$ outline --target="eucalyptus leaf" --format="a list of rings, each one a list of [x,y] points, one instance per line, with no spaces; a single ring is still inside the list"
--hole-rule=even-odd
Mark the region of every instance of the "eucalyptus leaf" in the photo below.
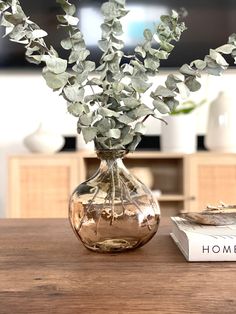
[[[65,12],[66,13],[69,15],[74,15],[76,13],[76,9],[75,5],[72,4],[65,0],[56,0],[57,3],[59,3]]]
[[[113,23],[112,27],[112,31],[115,35],[120,36],[123,34],[123,30],[121,22],[119,20],[115,20]]]
[[[109,20],[110,20],[117,17],[118,13],[118,10],[116,5],[114,4],[116,3],[110,2],[106,2],[102,4],[101,9],[102,14]]]
[[[222,74],[223,70],[220,66],[216,67],[208,67],[206,68],[206,72],[211,75],[218,76],[220,76]]]
[[[145,49],[141,46],[137,46],[135,49],[135,52],[138,54],[143,58],[147,57],[146,56],[146,52]]]
[[[163,86],[158,86],[153,94],[153,95],[157,96],[166,97],[174,97],[177,95],[174,92],[167,88]]]
[[[218,76],[222,74],[220,73],[222,73],[224,69],[226,69],[227,66],[223,66],[217,63],[216,60],[215,60],[208,55],[206,55],[204,60],[206,61],[207,65],[206,69],[205,70],[208,74]]]
[[[112,30],[109,24],[105,23],[103,23],[102,25],[101,23],[101,28],[103,35],[103,37],[105,37],[109,36]]]
[[[78,24],[79,20],[78,18],[70,15],[65,15],[64,17],[67,22],[69,25],[76,26]]]
[[[121,115],[121,116],[117,118],[118,121],[122,123],[127,125],[135,121],[129,117],[125,115]]]
[[[201,88],[201,84],[193,77],[189,77],[185,80],[185,84],[191,92],[195,92],[199,90]]]
[[[139,135],[135,135],[131,144],[129,145],[128,145],[127,149],[132,152],[133,151],[135,151],[136,147],[137,147],[141,140],[141,136],[138,134]]]
[[[159,67],[159,63],[154,60],[156,59],[150,58],[146,58],[144,62],[145,67],[148,69],[154,70],[154,71]]]
[[[204,70],[205,69],[207,64],[206,65],[206,61],[201,60],[197,59],[198,60],[193,61],[190,66],[191,66],[195,65],[197,69],[202,70]]]
[[[114,82],[112,85],[113,90],[115,94],[120,94],[122,92],[124,88],[124,84],[123,84],[119,82]]]
[[[42,38],[48,35],[47,32],[43,31],[45,30],[40,30],[40,29],[38,30],[34,30],[32,31],[31,36],[32,40],[39,39],[37,38]]]
[[[87,103],[92,103],[90,102],[94,103],[94,102],[102,100],[102,96],[101,94],[93,93],[92,95],[88,95],[84,97],[84,101]]]
[[[118,129],[110,129],[107,133],[106,131],[106,136],[109,138],[113,138],[117,139],[120,138],[121,134],[121,131]]]
[[[116,54],[114,52],[109,54],[108,54],[102,59],[105,61],[111,61],[115,58]]]
[[[41,63],[42,59],[41,61],[42,57],[39,55],[31,55],[33,54],[27,55],[27,52],[26,54],[26,60],[31,63],[37,64],[37,65]]]
[[[133,134],[127,133],[123,135],[122,134],[121,140],[122,138],[122,142],[121,143],[124,147],[129,144],[133,142],[134,136]]]
[[[91,126],[92,122],[93,122],[94,118],[93,112],[91,112],[87,114],[82,114],[79,118],[80,123],[84,126]]]
[[[184,99],[188,97],[189,97],[190,93],[190,91],[187,85],[183,82],[179,82],[178,84],[177,82],[177,87],[179,91],[180,96],[181,94],[182,99]]]
[[[9,4],[3,1],[0,1],[0,13],[3,12],[9,8],[11,6]]]
[[[146,126],[141,122],[137,122],[139,123],[136,123],[134,130],[135,133],[141,134],[145,134],[146,130]]]
[[[166,97],[168,98],[164,98],[164,101],[165,103],[169,108],[171,112],[174,111],[179,104],[179,101],[177,100],[173,97]]]
[[[183,82],[175,75],[171,74],[170,75],[169,74],[165,83],[166,87],[170,90],[175,90],[177,87],[177,83]]]
[[[132,85],[135,90],[139,93],[144,93],[150,88],[152,84],[150,83],[145,82],[145,81],[138,77],[133,77],[132,80]]]
[[[84,70],[88,72],[91,72],[95,70],[95,66],[96,68],[95,62],[91,61],[85,61],[84,64]],[[98,81],[97,80],[96,86],[97,84],[98,82],[98,85],[99,85]]]
[[[64,87],[67,83],[69,77],[68,73],[56,74],[49,71],[45,71],[47,72],[43,72],[43,76],[46,81],[47,85],[54,90],[60,89],[60,88]]]
[[[140,72],[144,73],[146,72],[146,68],[144,66],[140,61],[136,60],[133,60],[130,62],[134,69],[133,74],[134,77],[136,75],[134,74]]]
[[[116,117],[116,118],[120,116],[120,114],[114,111],[104,107],[100,107],[102,108],[99,108],[98,113],[104,117]]]
[[[223,45],[217,48],[216,51],[217,52],[225,54],[231,54],[232,52],[235,48],[235,46],[231,44],[226,44],[224,45]]]
[[[122,99],[125,105],[126,106],[130,108],[134,108],[140,105],[140,101],[135,98],[131,97],[127,98],[124,98]]]
[[[114,0],[114,1],[122,6],[125,6],[126,0]]]
[[[79,57],[80,51],[74,50],[70,53],[70,54],[68,62],[70,64],[75,63],[77,61]]]
[[[74,86],[66,86],[63,90],[64,94],[67,99],[68,100],[72,102],[76,102],[81,101],[83,100],[85,91],[84,88],[80,88],[80,86],[76,85]]]
[[[161,114],[165,114],[170,113],[170,109],[165,103],[165,102],[160,99],[155,99],[153,102],[153,104],[154,108],[158,110]]]
[[[46,55],[42,57],[42,62],[43,60],[46,64],[49,71],[56,74],[60,74],[65,72],[67,68],[67,61],[63,59],[58,58],[53,56]]]
[[[234,45],[235,47],[236,43],[236,33],[234,33],[230,35],[228,39],[228,43]]]
[[[65,38],[67,39],[63,39],[61,42],[61,46],[66,50],[70,50],[73,46],[73,44],[70,38]]]
[[[78,103],[74,103],[68,102],[68,104],[67,109],[69,113],[76,117],[79,117],[83,112],[83,108],[82,104],[77,102]]]
[[[134,117],[132,118],[138,119],[145,116],[153,114],[153,113],[152,109],[151,109],[143,104],[140,105],[140,106],[134,109],[133,110],[131,114],[131,118]],[[128,116],[131,113],[127,113]]]
[[[105,52],[106,51],[108,50],[110,42],[109,44],[109,41],[105,40],[99,40],[98,42],[98,46],[101,50]]]
[[[164,50],[169,53],[174,49],[174,45],[166,41],[161,41],[160,43],[160,47],[163,51]]]
[[[210,50],[210,56],[214,61],[215,59],[216,63],[222,66],[228,66],[228,64],[221,54],[215,50],[211,49]]]
[[[91,126],[89,127],[84,127],[80,130],[82,130],[83,137],[86,143],[90,142],[90,141],[94,140],[97,134],[97,129],[95,127],[91,127]]]
[[[95,123],[94,126],[96,126],[97,130],[101,133],[103,134],[109,131],[111,127],[110,119],[108,118],[102,118],[102,119]]]
[[[144,32],[144,38],[148,41],[152,41],[153,37],[152,31],[149,29],[145,29]]]
[[[13,28],[12,29],[10,33],[8,34],[10,34],[10,38],[16,42],[22,42],[22,38],[24,38],[23,41],[25,40],[27,41],[29,40],[24,37],[27,35],[27,31],[26,31],[24,26],[20,24],[18,25]]]
[[[4,13],[4,19],[8,22],[14,25],[15,26],[16,26],[23,22],[25,18],[25,15],[16,13],[14,14],[12,14],[8,12]]]
[[[184,75],[196,76],[197,74],[196,70],[195,70],[188,65],[186,64],[184,64],[180,69],[180,73],[182,73]]]
[[[91,85],[99,85],[97,86],[103,85],[103,81],[98,78],[94,77],[87,83],[90,84],[91,82]]]
[[[90,55],[90,51],[86,49],[84,50],[82,50],[78,52],[78,61],[85,61],[88,56]]]

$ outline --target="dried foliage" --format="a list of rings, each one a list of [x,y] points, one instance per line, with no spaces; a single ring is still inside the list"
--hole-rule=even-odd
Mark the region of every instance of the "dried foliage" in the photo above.
[[[68,111],[78,118],[78,133],[82,133],[86,142],[94,140],[98,149],[126,149],[133,152],[140,141],[141,137],[145,132],[144,122],[149,115],[161,120],[161,114],[171,113],[179,105],[178,96],[185,98],[192,92],[199,90],[201,86],[198,80],[203,72],[213,75],[219,75],[229,66],[222,55],[230,53],[234,59],[236,55],[236,34],[232,34],[229,38],[228,43],[214,50],[210,49],[209,55],[202,60],[195,60],[189,65],[185,64],[180,69],[181,76],[168,75],[164,86],[158,86],[155,91],[150,91],[152,86],[148,78],[157,74],[162,60],[167,59],[174,47],[174,42],[179,41],[182,32],[186,29],[177,12],[172,11],[170,15],[161,16],[161,21],[155,28],[154,32],[149,29],[144,29],[144,41],[136,47],[133,55],[125,56],[122,50],[124,45],[120,37],[123,33],[121,20],[128,12],[125,7],[125,0],[110,0],[102,5],[101,10],[105,20],[101,26],[102,37],[97,45],[103,53],[98,67],[88,59],[90,52],[87,48],[82,34],[78,27],[77,8],[67,0],[57,0],[63,11],[62,15],[57,16],[59,27],[64,27],[69,36],[61,41],[62,47],[70,52],[68,60],[61,59],[53,47],[46,45],[44,38],[47,34],[25,14],[18,0],[6,1],[0,1],[1,26],[5,27],[5,35],[9,36],[11,40],[24,45],[26,49],[26,57],[28,61],[37,64],[44,63],[43,74],[48,86],[55,91],[60,91],[67,102]],[[152,107],[147,106],[142,99],[142,95],[148,91],[152,101]]]

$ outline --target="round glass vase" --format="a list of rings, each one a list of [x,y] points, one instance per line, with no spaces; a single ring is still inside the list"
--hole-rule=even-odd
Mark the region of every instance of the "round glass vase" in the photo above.
[[[101,162],[98,170],[93,177],[82,183],[76,188],[71,197],[69,208],[69,217],[71,225],[75,233],[82,242],[86,248],[98,252],[120,252],[137,248],[142,246],[150,240],[155,234],[158,228],[160,217],[160,211],[158,203],[148,188],[140,181],[130,173],[128,169],[124,166],[122,159],[127,152],[120,150],[108,150],[106,151],[97,151],[97,155]]]

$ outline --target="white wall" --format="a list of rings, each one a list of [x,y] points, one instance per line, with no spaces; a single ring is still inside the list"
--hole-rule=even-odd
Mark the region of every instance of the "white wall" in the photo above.
[[[66,135],[72,134],[76,134],[76,119],[66,112],[66,104],[57,94],[52,92],[46,85],[44,80],[41,76],[40,72],[9,72],[0,71],[0,217],[4,216],[7,196],[7,159],[9,155],[23,153],[27,152],[22,142],[24,137],[33,132],[37,127],[41,120],[47,128]]]
[[[43,122],[45,126],[49,129],[65,135],[71,135],[76,134],[76,119],[68,114],[66,110],[66,105],[63,99],[49,89],[41,76],[40,72],[28,72],[0,71],[0,218],[5,215],[7,188],[7,159],[9,155],[15,154],[28,153],[24,147],[23,142],[24,137],[35,130],[40,122]],[[215,98],[220,90],[225,89],[234,92],[235,84],[236,71],[230,70],[222,77],[218,78],[203,78],[204,86],[201,91],[194,94],[192,99],[196,100],[200,100],[207,97],[209,101]],[[198,120],[197,129],[197,134],[205,134],[207,119],[207,114],[208,106],[206,105],[197,111]],[[148,134],[160,134],[160,122],[151,118],[147,123]],[[162,72],[155,81],[158,85],[164,83],[167,72]],[[144,99],[147,103],[149,99]]]

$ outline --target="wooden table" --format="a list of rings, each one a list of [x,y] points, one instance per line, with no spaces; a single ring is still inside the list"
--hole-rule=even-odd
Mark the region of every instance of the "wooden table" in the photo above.
[[[146,246],[138,250],[121,254],[98,254],[86,250],[74,236],[67,220],[22,220],[0,220],[0,314],[73,313],[77,314],[86,313],[112,313],[126,314],[149,313],[189,313],[236,313],[236,264],[232,262],[224,263],[187,263],[169,236],[169,227],[166,220],[163,220],[157,236]]]

